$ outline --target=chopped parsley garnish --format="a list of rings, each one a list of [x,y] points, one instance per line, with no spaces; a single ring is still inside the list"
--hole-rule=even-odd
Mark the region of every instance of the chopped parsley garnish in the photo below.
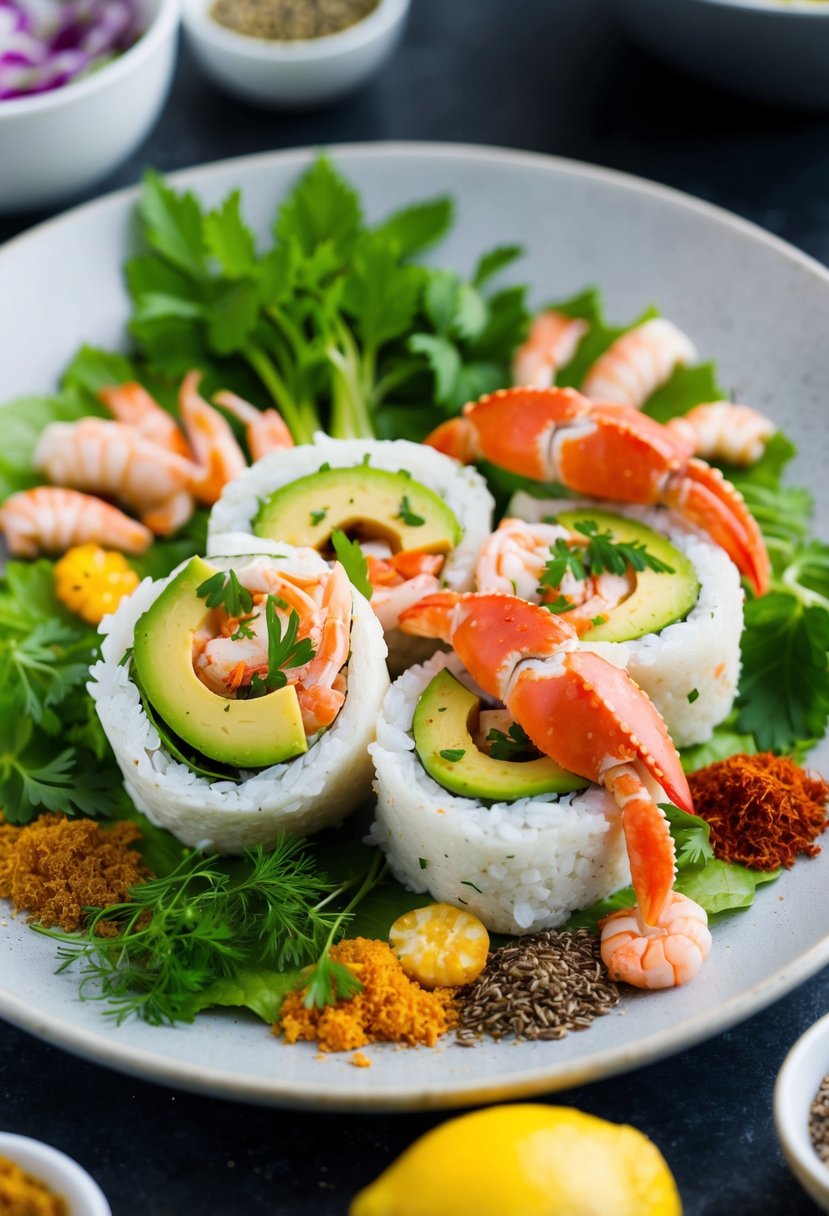
[[[673,568],[650,552],[644,543],[639,541],[615,541],[610,530],[600,531],[596,521],[587,520],[574,524],[575,530],[587,538],[587,544],[570,545],[564,538],[557,538],[550,550],[550,556],[540,577],[538,590],[540,595],[548,588],[557,589],[568,571],[576,580],[584,580],[590,575],[598,575],[604,572],[623,575],[630,566],[637,571],[649,569],[659,573],[674,573]],[[567,608],[546,604],[551,611],[562,612]]]
[[[419,865],[422,871],[428,867],[428,860],[423,857],[418,858]]]
[[[265,602],[265,611],[268,636],[268,670],[264,679],[257,673],[253,674],[249,694],[251,698],[261,696],[284,687],[288,683],[284,669],[302,667],[314,658],[316,652],[309,638],[298,640],[299,616],[296,611],[292,611],[283,631],[280,626],[276,605],[273,598],[269,597]]]
[[[525,753],[532,748],[530,739],[518,723],[513,723],[506,734],[496,729],[490,729],[485,741],[489,744],[489,754],[493,759],[507,761],[514,760],[517,755]]]
[[[592,574],[599,574],[605,571],[623,576],[628,566],[637,571],[642,571],[646,568],[658,573],[674,573],[674,568],[651,553],[642,541],[615,541],[610,530],[600,532],[598,524],[590,519],[576,524],[574,528],[588,539],[585,562]]]
[[[331,465],[328,461],[322,463],[319,467],[318,472],[326,472],[331,470]]]
[[[700,694],[698,689],[694,688],[687,696],[688,702],[692,704],[699,698]]]
[[[251,618],[239,620],[237,629],[231,636],[231,641],[237,641],[245,639],[252,639],[255,635],[254,629],[246,622]]]
[[[461,885],[465,885],[470,887],[474,889],[477,893],[482,893],[480,888],[473,882],[469,880],[461,880]]]
[[[607,619],[604,615],[598,615],[590,620],[593,626],[599,626],[605,623]]]
[[[310,513],[310,517],[312,526],[315,526],[322,522],[326,517],[328,508],[323,508],[318,510],[312,510]]]
[[[542,606],[555,614],[562,614],[572,610],[576,605],[563,596],[559,595],[554,599],[556,600],[543,602]]]
[[[449,762],[453,763],[461,760],[465,754],[465,749],[455,748],[457,749],[444,749],[439,752],[440,757]]]
[[[352,585],[367,599],[371,599],[373,592],[373,587],[369,578],[367,561],[357,541],[349,539],[342,530],[336,529],[332,532],[331,540],[337,558],[342,565]]]
[[[397,517],[401,519],[407,526],[418,527],[424,525],[426,521],[424,517],[417,515],[411,508],[408,495],[403,495]]]
[[[240,584],[235,572],[231,570],[226,573],[220,570],[200,584],[195,591],[198,596],[205,599],[208,608],[224,608],[230,617],[238,618],[251,612],[253,605],[252,594]]]

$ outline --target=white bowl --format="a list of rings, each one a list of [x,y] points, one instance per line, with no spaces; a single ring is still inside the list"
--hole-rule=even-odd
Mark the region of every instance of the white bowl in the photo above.
[[[280,42],[242,35],[219,24],[208,15],[213,0],[183,0],[182,20],[188,39],[196,57],[206,74],[216,85],[242,100],[268,107],[302,108],[332,101],[347,94],[368,80],[392,52],[402,35],[410,0],[380,0],[376,8],[363,19],[337,33],[312,39]]]
[[[50,1189],[65,1200],[69,1216],[111,1216],[111,1209],[103,1193],[89,1174],[74,1160],[62,1152],[40,1141],[19,1135],[0,1132],[0,1154],[18,1165],[24,1172],[41,1181]]]
[[[631,31],[644,45],[681,68],[720,87],[777,104],[814,108],[829,108],[829,4],[811,0],[611,0]]]
[[[823,1079],[829,1072],[829,1014],[814,1024],[795,1044],[788,1054],[779,1072],[774,1095],[774,1115],[777,1133],[790,1168],[803,1187],[822,1210],[829,1213],[829,1165],[823,1162],[814,1149],[809,1132],[809,1116],[810,1108]]]
[[[158,116],[167,95],[175,62],[178,0],[138,0],[144,31],[136,43],[112,62],[86,78],[43,94],[0,101],[0,213],[62,203],[122,163],[144,138]]]

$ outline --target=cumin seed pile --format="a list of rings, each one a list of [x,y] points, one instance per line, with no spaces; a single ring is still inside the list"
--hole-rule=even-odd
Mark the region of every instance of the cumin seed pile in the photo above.
[[[810,1107],[809,1129],[811,1141],[816,1152],[823,1162],[829,1166],[829,1074],[822,1079],[819,1089]]]
[[[569,1032],[587,1028],[595,1018],[609,1012],[619,1001],[619,987],[608,978],[601,960],[599,938],[585,929],[572,932],[551,930],[502,947],[493,953],[480,977],[458,995],[459,1010],[457,1040],[461,1046],[473,1046],[484,1033],[497,1040],[511,1034],[523,1040],[559,1040]]]
[[[243,34],[275,41],[298,41],[330,35],[357,23],[376,8],[378,0],[215,0],[209,13],[219,24]]]

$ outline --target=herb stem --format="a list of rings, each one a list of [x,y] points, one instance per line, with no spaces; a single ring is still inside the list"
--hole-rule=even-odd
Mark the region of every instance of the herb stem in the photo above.
[[[250,345],[243,350],[244,357],[263,383],[275,402],[296,443],[300,444],[310,442],[315,428],[320,430],[318,419],[316,427],[309,427],[300,414],[294,401],[267,355],[258,347]]]

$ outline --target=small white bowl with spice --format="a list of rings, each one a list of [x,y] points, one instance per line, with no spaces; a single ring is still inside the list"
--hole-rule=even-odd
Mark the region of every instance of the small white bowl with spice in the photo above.
[[[25,1187],[32,1198],[31,1210],[60,1213],[64,1216],[111,1216],[111,1209],[103,1193],[89,1173],[63,1152],[43,1142],[22,1135],[0,1132],[0,1209],[7,1210],[2,1202],[5,1188],[7,1194],[19,1193],[21,1186]]]
[[[777,1133],[790,1168],[800,1183],[821,1210],[829,1212],[829,1013],[813,1025],[792,1047],[779,1071],[774,1094],[774,1116]]]
[[[241,100],[272,108],[309,108],[339,99],[365,83],[385,62],[401,38],[411,0],[183,0],[183,24],[188,41],[205,74],[218,86]]]

